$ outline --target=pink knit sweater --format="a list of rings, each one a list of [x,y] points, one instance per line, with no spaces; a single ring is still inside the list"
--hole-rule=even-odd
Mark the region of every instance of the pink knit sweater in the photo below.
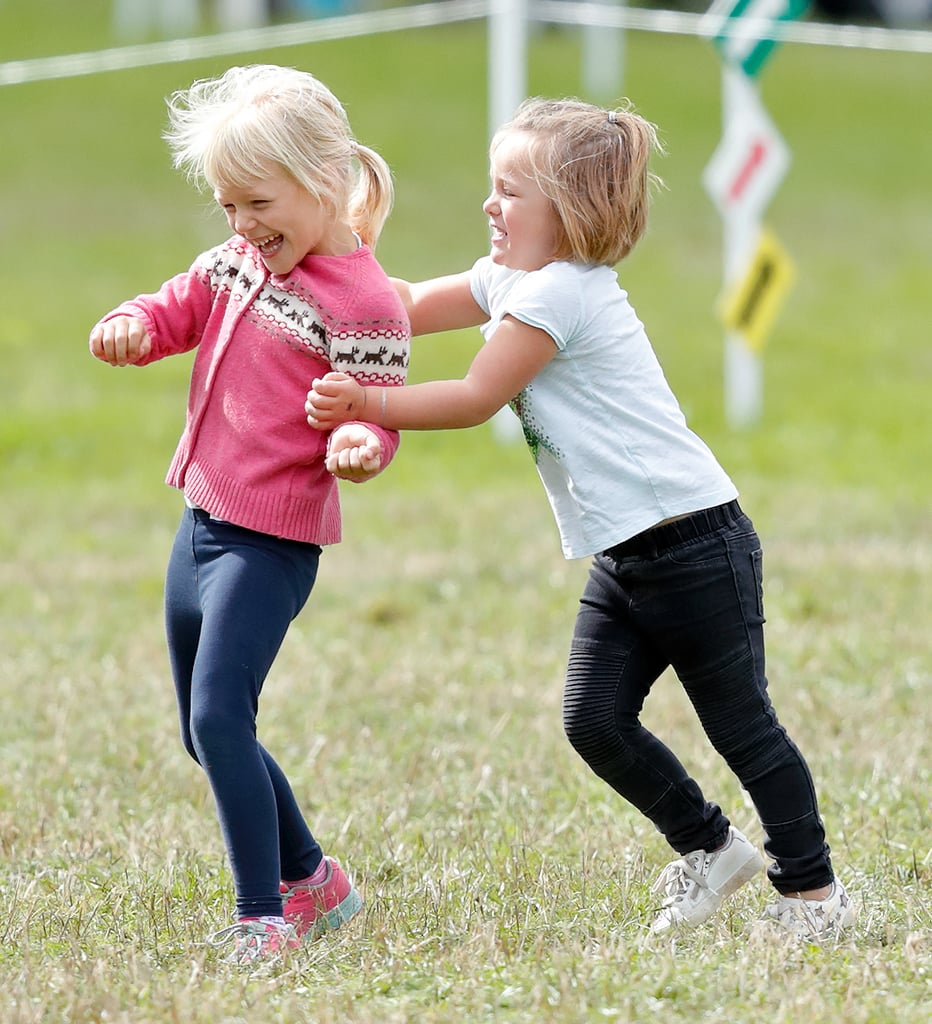
[[[400,299],[367,245],[346,256],[307,256],[286,278],[270,274],[247,242],[235,237],[198,257],[190,269],[166,282],[158,292],[128,301],[102,319],[128,314],[144,321],[153,344],[146,363],[196,348],[185,426],[165,482],[183,490],[189,502],[218,517],[250,529],[285,538],[324,545],[341,540],[341,521],[337,483],[324,465],[328,435],[314,430],[305,422],[304,401],[313,379],[333,369],[348,372],[364,384],[400,386],[406,379],[411,329]],[[399,434],[370,425],[382,441],[382,468],[395,456]]]

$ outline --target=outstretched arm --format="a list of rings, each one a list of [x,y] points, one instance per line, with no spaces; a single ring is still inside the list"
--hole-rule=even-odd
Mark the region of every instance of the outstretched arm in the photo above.
[[[413,335],[421,335],[475,326],[485,322],[489,317],[473,298],[469,282],[469,272],[447,276],[414,283],[395,278],[391,279],[408,313]]]
[[[89,347],[91,354],[97,358],[114,366],[133,365],[148,356],[151,350],[151,340],[143,321],[135,317],[121,315],[105,321],[95,326],[89,337]]]
[[[345,374],[329,374],[315,381],[305,406],[309,424],[319,430],[329,429],[336,424],[361,419],[393,429],[447,429],[473,426],[485,421],[522,391],[555,355],[558,349],[550,335],[507,315],[492,338],[480,349],[463,379],[427,382],[403,387],[362,387]]]

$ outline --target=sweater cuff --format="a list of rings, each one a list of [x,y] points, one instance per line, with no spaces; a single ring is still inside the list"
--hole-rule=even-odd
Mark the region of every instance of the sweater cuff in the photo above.
[[[399,432],[375,424],[368,421],[357,420],[355,421],[347,421],[334,428],[328,436],[327,447],[327,456],[330,451],[330,440],[334,432],[341,427],[352,425],[361,425],[378,436],[381,444],[381,465],[378,476],[386,469],[394,457],[400,444],[401,436]]]

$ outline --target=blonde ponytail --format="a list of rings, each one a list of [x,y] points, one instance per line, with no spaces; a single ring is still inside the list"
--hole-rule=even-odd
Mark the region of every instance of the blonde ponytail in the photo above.
[[[393,180],[388,164],[375,150],[357,143],[356,152],[360,167],[360,173],[350,198],[348,210],[350,223],[364,241],[374,249],[393,204],[394,196]]]

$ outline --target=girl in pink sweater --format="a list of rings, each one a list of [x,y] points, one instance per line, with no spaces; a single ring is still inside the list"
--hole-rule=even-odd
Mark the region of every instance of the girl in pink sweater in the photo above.
[[[233,67],[218,79],[202,81],[170,97],[168,139],[176,167],[212,191],[234,234],[153,293],[126,302],[103,318],[90,333],[90,352],[112,366],[140,365],[196,348],[185,426],[166,479],[184,493],[185,509],[168,565],[165,601],[168,644],[185,748],[204,769],[212,789],[235,883],[237,922],[213,938],[234,940],[233,961],[247,963],[279,955],[351,919],[362,901],[337,861],[324,855],[304,819],[285,774],[256,738],[256,716],[261,688],[287,630],[313,588],[322,546],[339,542],[341,525],[337,483],[325,467],[328,453],[341,452],[341,477],[362,482],[383,470],[397,449],[398,434],[367,422],[352,422],[325,436],[308,427],[302,405],[311,381],[336,368],[365,383],[393,387],[405,382],[411,327],[400,299],[371,252],[391,207],[390,169],[376,152],[355,142],[343,107],[327,88],[309,74],[275,66]]]

